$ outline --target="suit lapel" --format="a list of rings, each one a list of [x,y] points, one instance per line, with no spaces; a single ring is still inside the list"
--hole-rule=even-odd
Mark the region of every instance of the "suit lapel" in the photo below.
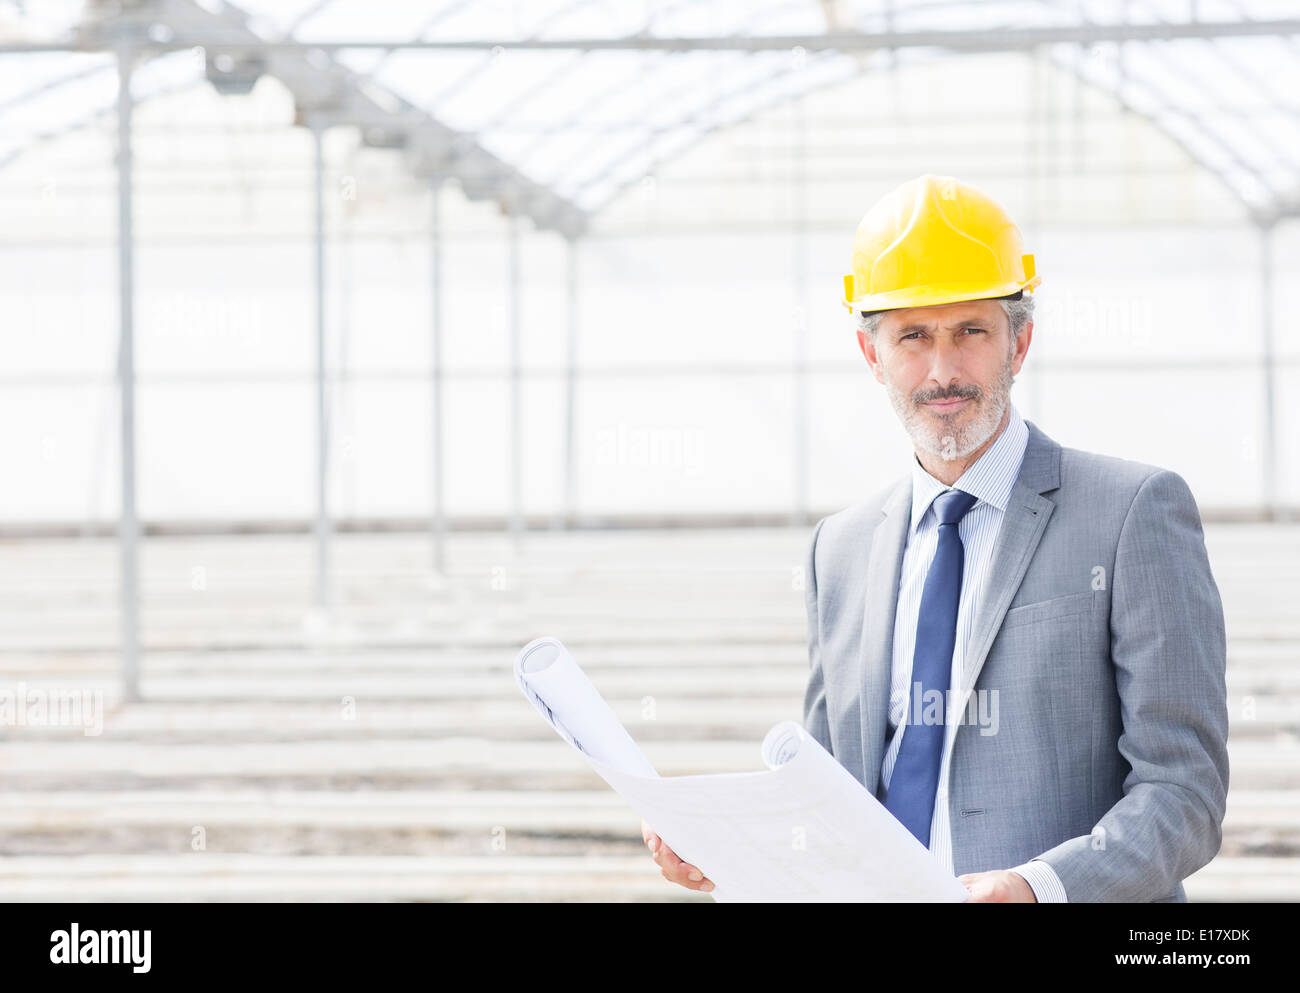
[[[1054,502],[1040,495],[1060,487],[1060,446],[1041,432],[1032,422],[1025,421],[1030,431],[1018,479],[1013,487],[994,548],[986,586],[977,601],[969,648],[964,662],[961,703],[964,708],[966,696],[974,687],[997,632],[1040,541],[1055,506]]]
[[[859,703],[865,778],[865,785],[874,793],[877,788],[883,759],[885,731],[887,726],[895,613],[897,606],[902,560],[910,521],[911,479],[909,474],[892,492],[882,508],[883,517],[873,531],[865,597],[865,609],[860,655],[862,668]]]

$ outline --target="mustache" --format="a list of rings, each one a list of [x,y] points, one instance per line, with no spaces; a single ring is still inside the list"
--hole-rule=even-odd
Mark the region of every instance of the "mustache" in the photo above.
[[[932,391],[918,391],[912,395],[913,403],[918,405],[938,401],[957,399],[977,399],[982,396],[982,392],[978,386],[971,385],[954,387],[942,390]]]

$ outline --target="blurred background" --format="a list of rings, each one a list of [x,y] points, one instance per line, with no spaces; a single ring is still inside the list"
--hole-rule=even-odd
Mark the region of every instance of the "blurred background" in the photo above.
[[[710,900],[664,883],[641,843],[639,820],[531,709],[510,673],[517,649],[540,633],[563,639],[663,774],[755,770],[769,725],[800,716],[807,660],[801,567],[813,524],[904,473],[912,447],[860,354],[840,284],[857,220],[878,197],[918,173],[953,174],[993,195],[1016,217],[1040,272],[1035,337],[1012,397],[1023,414],[1062,444],[1156,464],[1183,474],[1197,498],[1227,617],[1232,780],[1222,854],[1186,883],[1192,900],[1300,899],[1300,459],[1300,335],[1291,321],[1300,251],[1300,10],[1267,0],[533,0],[371,4],[354,0],[0,0],[0,898],[24,900]]]

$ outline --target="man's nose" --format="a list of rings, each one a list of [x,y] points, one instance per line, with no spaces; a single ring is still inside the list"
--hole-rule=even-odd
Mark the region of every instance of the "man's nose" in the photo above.
[[[939,337],[931,351],[931,360],[929,378],[937,383],[940,389],[946,389],[951,383],[960,379],[962,371],[960,349],[946,339]]]

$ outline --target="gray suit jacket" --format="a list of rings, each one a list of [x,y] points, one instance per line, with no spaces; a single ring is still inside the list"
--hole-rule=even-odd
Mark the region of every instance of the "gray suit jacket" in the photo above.
[[[994,548],[989,583],[979,593],[962,688],[998,692],[998,733],[983,735],[977,723],[959,726],[952,747],[948,798],[955,874],[1009,868],[1038,857],[1052,865],[1071,901],[1185,901],[1182,880],[1212,859],[1220,847],[1228,781],[1225,631],[1221,599],[1210,569],[1197,506],[1183,478],[1166,469],[1062,447],[1029,422],[1027,449]],[[886,490],[817,523],[805,567],[811,673],[805,699],[805,727],[868,789],[876,793],[886,742],[893,632],[901,563],[910,516],[910,474]]]

